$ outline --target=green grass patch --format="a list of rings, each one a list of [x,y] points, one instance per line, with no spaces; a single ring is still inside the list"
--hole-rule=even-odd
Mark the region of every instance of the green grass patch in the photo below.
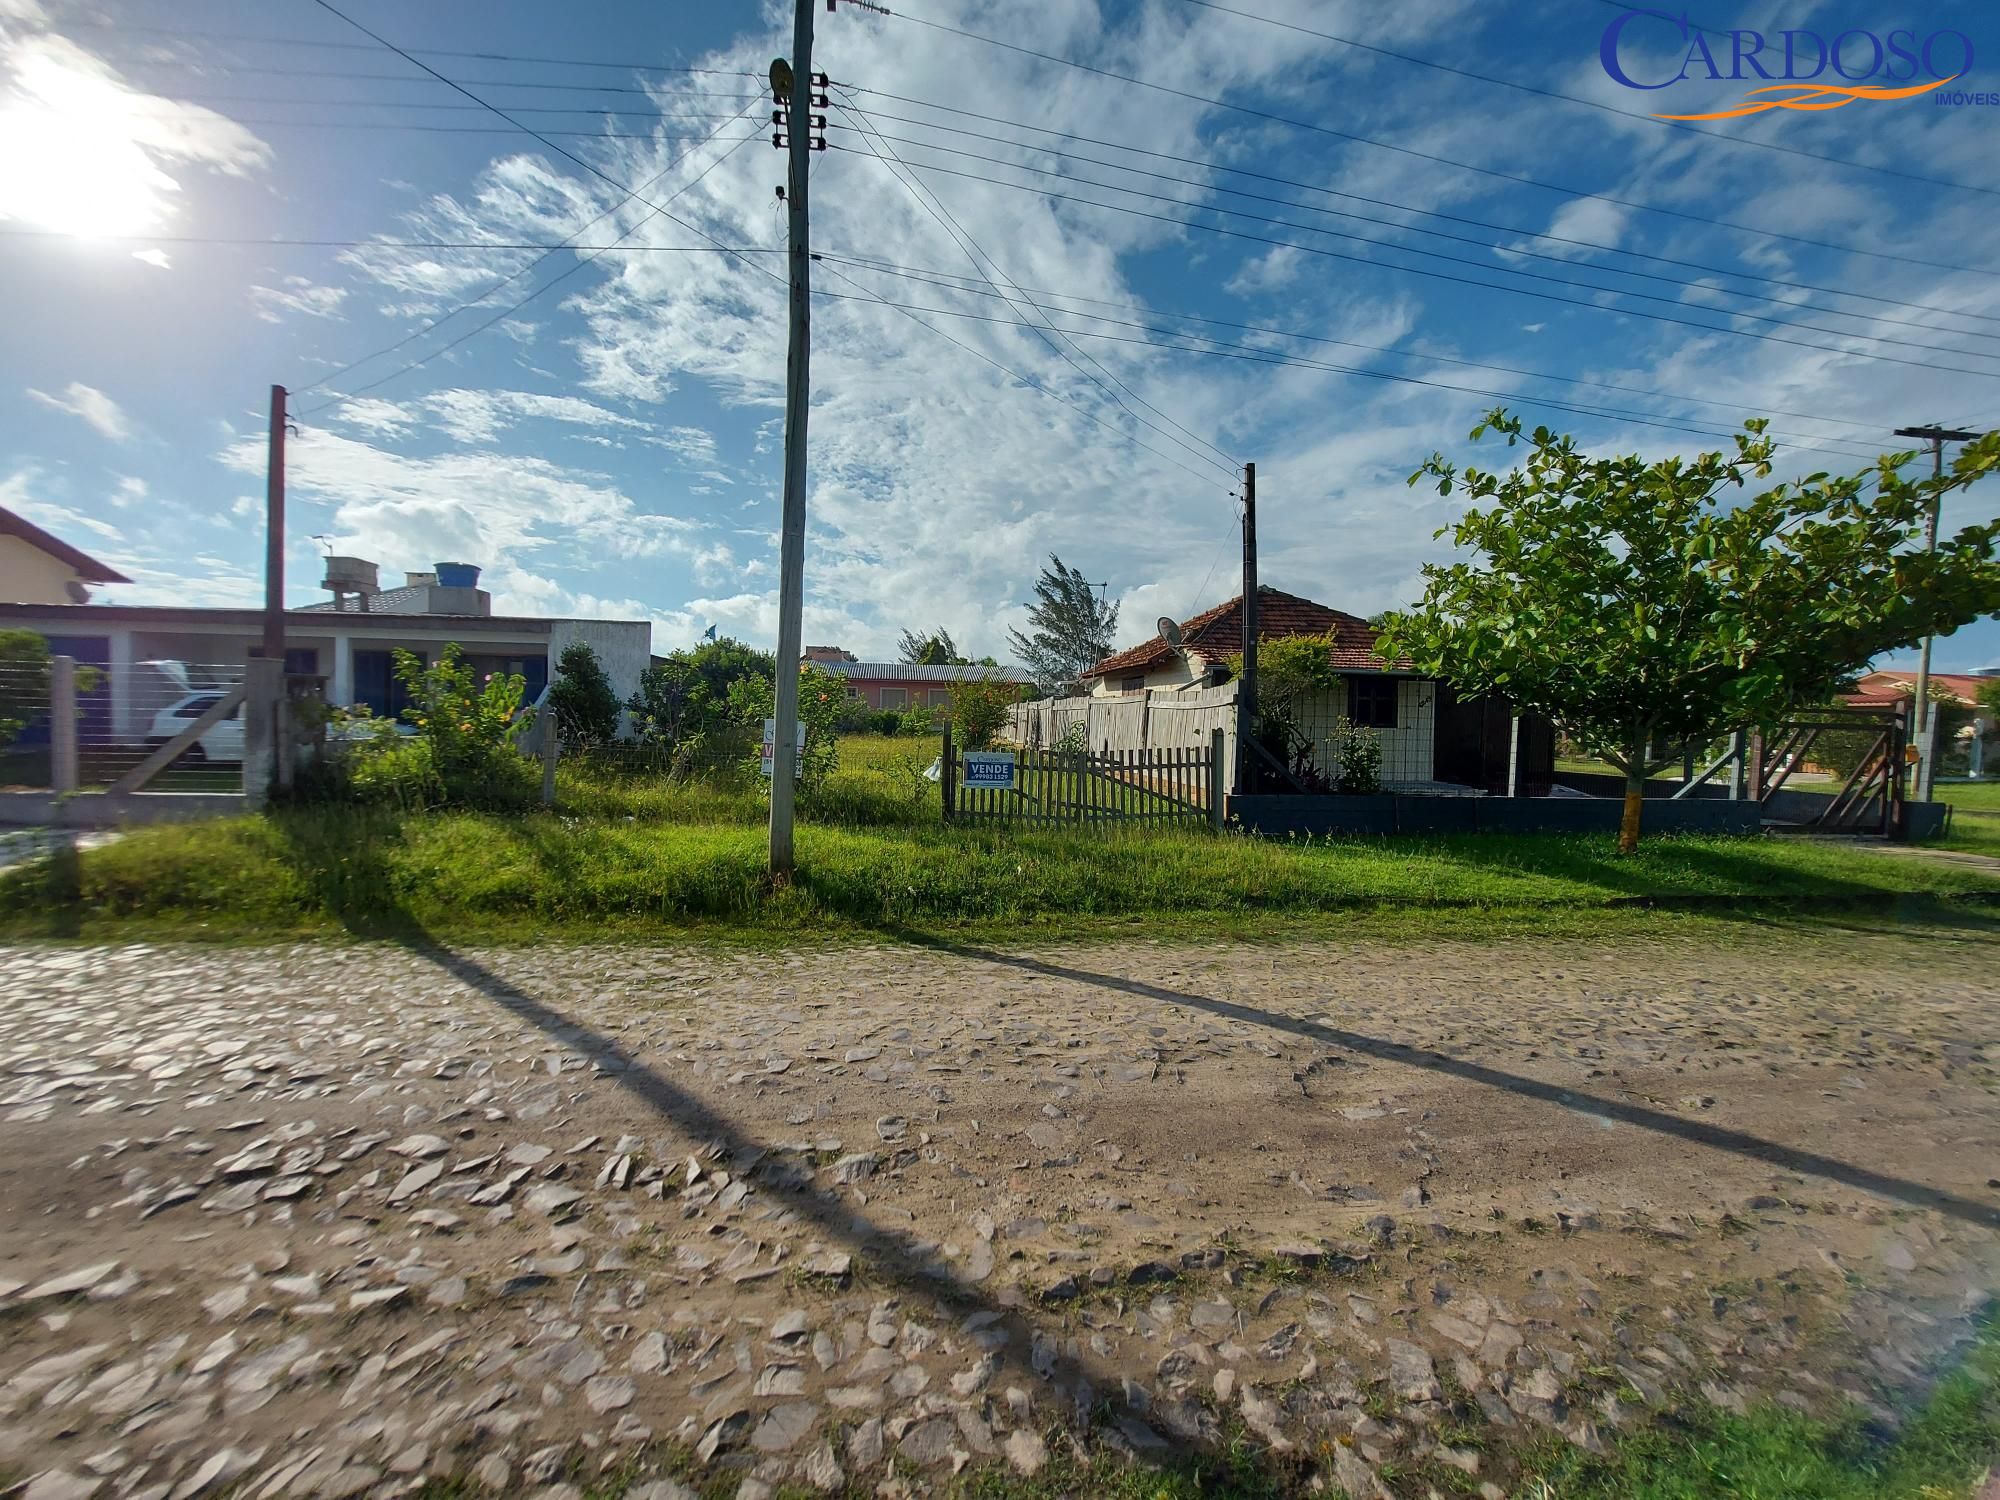
[[[1954,810],[1948,836],[1936,842],[1936,847],[2000,857],[2000,782],[1940,783],[1935,788],[1936,799],[1949,804]]]
[[[1276,840],[1165,831],[1029,832],[944,827],[929,821],[874,827],[815,824],[799,829],[797,880],[781,887],[767,880],[762,826],[724,818],[670,822],[630,815],[430,813],[303,807],[252,817],[137,831],[110,845],[0,878],[0,935],[132,933],[147,926],[194,935],[253,937],[315,931],[503,935],[510,925],[539,936],[715,926],[777,933],[834,929],[874,933],[984,925],[1015,932],[1045,925],[1162,923],[1179,935],[1231,925],[1370,912],[1552,915],[1646,906],[1738,916],[1922,906],[1995,896],[2000,880],[1943,863],[1887,859],[1837,844],[1776,839],[1652,838],[1631,858],[1616,856],[1610,836],[1466,836],[1453,838]]]
[[[1961,1500],[2000,1454],[2000,1323],[1988,1321],[1961,1367],[1940,1383],[1894,1439],[1886,1441],[1857,1415],[1831,1423],[1767,1405],[1740,1417],[1709,1406],[1642,1430],[1621,1441],[1610,1459],[1595,1459],[1565,1445],[1529,1462],[1530,1480],[1513,1490],[1528,1500],[1833,1500]]]

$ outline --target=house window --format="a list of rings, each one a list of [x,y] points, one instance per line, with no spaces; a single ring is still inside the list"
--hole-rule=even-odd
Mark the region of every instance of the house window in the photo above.
[[[859,700],[860,696],[859,689],[851,685],[845,688],[845,698],[851,702]]]
[[[1144,691],[1145,685],[1145,678],[1143,674],[1126,677],[1120,680],[1118,690],[1122,692],[1135,693]]]
[[[906,690],[902,688],[881,688],[879,704],[883,710],[900,710],[906,708]]]
[[[948,704],[950,699],[950,690],[945,688],[934,688],[929,690],[929,703],[933,706]]]
[[[1393,729],[1397,727],[1396,697],[1398,685],[1393,678],[1349,677],[1348,717],[1359,728]]]
[[[284,654],[284,673],[289,676],[294,675],[318,675],[318,648],[288,648]]]

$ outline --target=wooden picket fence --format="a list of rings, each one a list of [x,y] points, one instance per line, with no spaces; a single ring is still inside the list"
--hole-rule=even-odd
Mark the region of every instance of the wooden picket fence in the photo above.
[[[946,823],[991,824],[1026,827],[1221,826],[1228,760],[1219,730],[1203,748],[1086,751],[1022,748],[999,752],[1013,757],[1013,785],[1006,787],[966,785],[965,754],[952,745],[948,730],[941,765],[943,816]]]

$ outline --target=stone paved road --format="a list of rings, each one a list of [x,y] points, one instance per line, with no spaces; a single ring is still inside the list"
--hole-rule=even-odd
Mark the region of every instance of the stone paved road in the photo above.
[[[663,949],[0,949],[0,1468],[33,1498],[395,1495],[459,1474],[502,1494],[568,1494],[598,1471],[651,1464],[672,1438],[732,1493],[755,1497],[780,1484],[918,1493],[968,1462],[1038,1469],[1061,1432],[1142,1456],[1217,1440],[1225,1420],[1351,1496],[1383,1495],[1379,1466],[1449,1465],[1504,1494],[1507,1439],[1549,1427],[1588,1447],[1677,1389],[1821,1409],[1848,1398],[1886,1407],[1947,1355],[2000,1266],[2000,1059],[1991,961],[1945,939],[1811,945],[1783,935],[1758,948],[1116,947],[1034,955],[882,948],[747,957]],[[1493,1429],[1484,1450],[1440,1440],[1446,1421]]]

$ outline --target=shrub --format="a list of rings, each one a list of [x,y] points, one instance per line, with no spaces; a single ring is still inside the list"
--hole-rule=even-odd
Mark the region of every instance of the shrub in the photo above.
[[[909,736],[926,737],[936,732],[938,728],[937,712],[934,708],[924,705],[915,705],[896,713],[897,728],[894,732]]]
[[[366,707],[336,711],[331,717],[327,764],[294,789],[294,800],[341,799],[414,810],[448,807],[511,809],[533,804],[539,793],[539,770],[516,750],[514,740],[533,718],[519,711],[526,684],[519,675],[493,674],[480,684],[462,660],[459,646],[450,644],[435,664],[428,667],[411,653],[397,650],[394,667],[412,702],[404,714],[417,733],[400,734],[392,721],[375,718]]]
[[[1019,691],[1016,685],[998,676],[953,682],[950,687],[950,712],[954,741],[964,748],[976,750],[989,747],[1000,730],[1008,721],[1010,711],[1019,700]]]
[[[558,663],[558,677],[550,687],[547,704],[554,714],[565,743],[588,747],[605,743],[617,736],[621,706],[594,650],[587,643],[575,642],[564,648]]]
[[[845,678],[808,662],[799,671],[798,716],[806,731],[804,754],[800,764],[800,786],[807,792],[816,791],[838,764],[837,722],[847,702]],[[760,746],[763,720],[774,717],[774,683],[760,677],[744,677],[730,684],[728,695],[729,716],[755,737],[754,743]]]
[[[1337,719],[1328,743],[1333,768],[1332,789],[1339,793],[1355,795],[1373,795],[1380,792],[1381,741],[1376,731],[1355,726],[1344,716]]]

